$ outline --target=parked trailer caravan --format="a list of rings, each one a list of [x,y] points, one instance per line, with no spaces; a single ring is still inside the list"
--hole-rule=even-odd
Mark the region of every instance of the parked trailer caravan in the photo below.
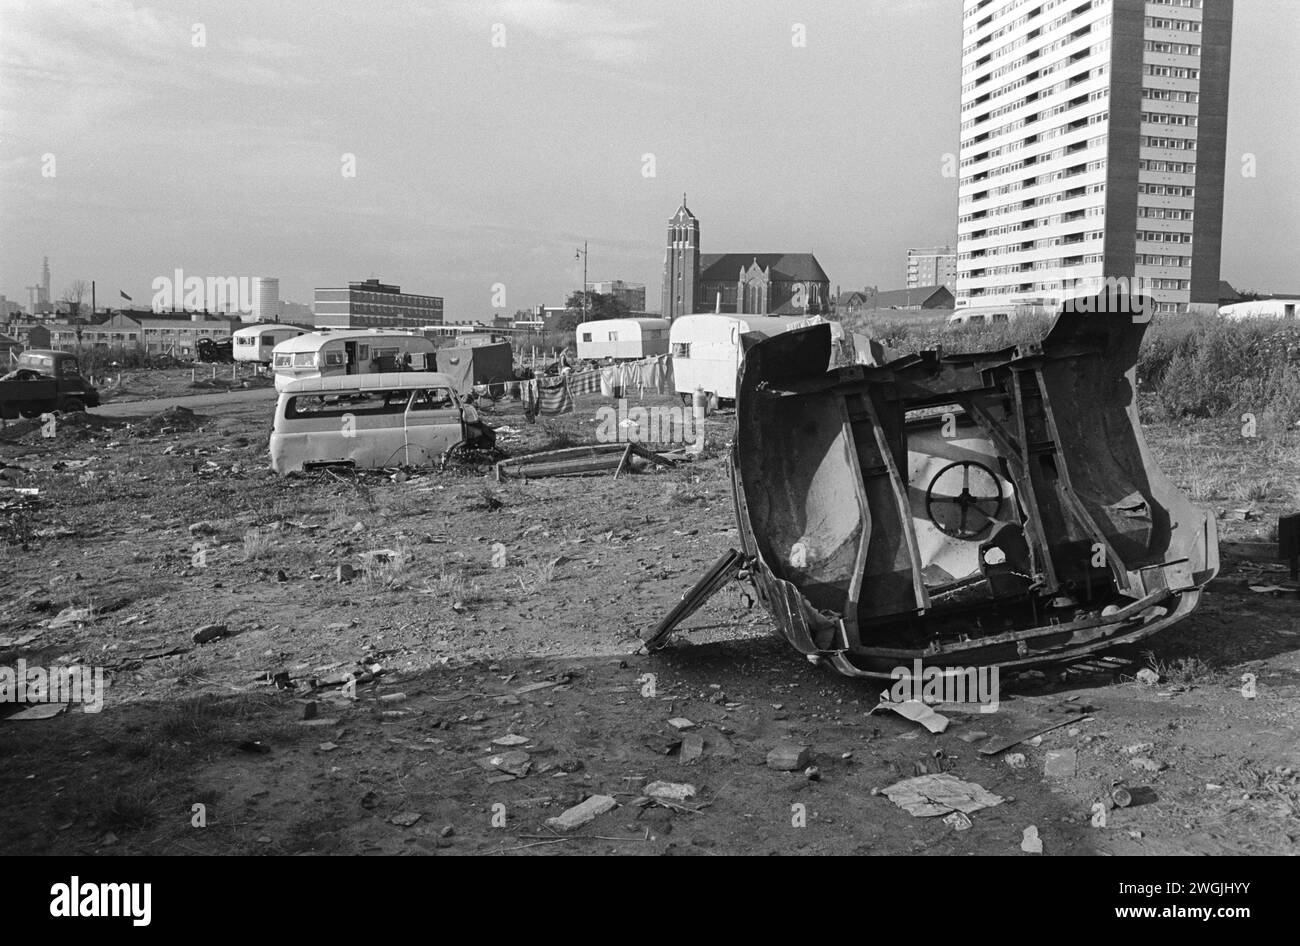
[[[687,403],[697,387],[721,401],[734,401],[736,394],[736,377],[742,356],[740,336],[753,331],[764,337],[770,337],[810,323],[807,317],[787,317],[707,313],[679,317],[671,323],[670,344],[676,389]],[[843,338],[843,330],[839,323],[830,322],[833,340]]]
[[[434,343],[422,334],[378,329],[364,330],[320,331],[307,333],[280,343],[273,349],[273,364],[276,390],[282,391],[293,381],[338,375],[370,374],[403,370],[416,371],[434,370]]]
[[[670,320],[658,318],[630,318],[626,319],[612,319],[581,323],[576,328],[576,350],[578,360],[638,360],[668,353]]]
[[[232,334],[233,350],[233,357],[236,362],[254,362],[270,366],[273,356],[273,349],[281,342],[307,333],[307,330],[296,326],[273,323],[251,325],[238,329]]]

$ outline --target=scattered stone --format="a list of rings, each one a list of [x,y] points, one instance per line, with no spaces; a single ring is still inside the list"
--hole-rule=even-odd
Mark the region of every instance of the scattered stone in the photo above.
[[[208,624],[200,627],[195,630],[192,635],[193,642],[197,644],[204,644],[219,639],[228,635],[228,626],[224,624]]]
[[[683,717],[668,719],[668,724],[678,731],[687,730],[694,728],[696,724],[692,721]]]
[[[966,830],[973,826],[969,817],[963,813],[958,811],[954,811],[944,817],[943,822],[957,831],[961,831]]]
[[[403,827],[410,827],[419,821],[422,817],[422,813],[412,812],[402,812],[392,816],[389,821],[395,825]]]
[[[681,764],[692,764],[702,756],[704,751],[704,740],[702,735],[694,733],[687,733],[682,740],[679,760]]]
[[[1146,742],[1132,745],[1125,747],[1124,751],[1130,755],[1134,755],[1154,749],[1154,743]]]
[[[444,838],[448,838],[454,835],[455,831],[454,826],[448,825],[442,828],[440,832],[440,837]]]
[[[655,781],[646,786],[643,791],[648,796],[655,799],[664,799],[677,802],[684,802],[696,795],[696,786],[686,783],[675,783],[660,781]]]
[[[1023,852],[1041,854],[1043,851],[1043,846],[1036,827],[1032,825],[1027,827],[1023,830],[1022,841],[1020,847]]]
[[[1159,682],[1159,674],[1155,671],[1145,667],[1136,674],[1136,680],[1146,686],[1156,686]]]
[[[793,743],[784,742],[778,744],[767,754],[766,763],[768,767],[780,771],[796,771],[806,768],[811,764],[813,757],[810,747]]]
[[[336,579],[337,583],[341,584],[355,579],[357,573],[355,568],[346,562],[337,566],[336,571]]]
[[[531,767],[530,754],[521,750],[513,750],[491,756],[486,759],[486,767],[499,770],[519,778],[525,777]]]
[[[1138,757],[1130,760],[1130,765],[1135,768],[1153,773],[1162,771],[1168,767],[1166,763],[1156,761],[1146,757]]]
[[[1048,778],[1074,778],[1077,774],[1077,749],[1065,749],[1063,750],[1050,750],[1046,753],[1044,765],[1044,775]]]
[[[593,795],[578,805],[567,810],[560,815],[547,819],[546,824],[554,830],[562,832],[572,831],[589,823],[597,817],[606,813],[616,807],[616,800],[610,795]]]
[[[968,744],[983,740],[988,737],[988,733],[980,730],[972,730],[967,732],[959,733],[957,737]]]
[[[493,745],[508,747],[523,745],[531,741],[528,737],[515,734],[508,734],[492,740]]]
[[[820,781],[821,777],[820,769],[814,765],[806,767],[803,774],[810,781]]]
[[[338,748],[337,744],[327,741],[318,745],[319,751],[326,752],[332,751]]]
[[[1026,757],[1021,753],[1010,753],[1004,757],[1006,762],[1010,767],[1018,769],[1026,768]]]
[[[319,715],[319,703],[315,701],[309,701],[303,707],[302,720],[307,721],[317,719]]]

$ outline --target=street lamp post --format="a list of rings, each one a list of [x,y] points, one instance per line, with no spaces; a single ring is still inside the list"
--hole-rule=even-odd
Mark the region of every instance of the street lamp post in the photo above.
[[[587,272],[587,258],[588,254],[587,243],[585,240],[582,250],[575,250],[575,259],[581,257],[583,261],[583,287],[582,291],[583,309],[583,322],[587,321],[588,313]]]

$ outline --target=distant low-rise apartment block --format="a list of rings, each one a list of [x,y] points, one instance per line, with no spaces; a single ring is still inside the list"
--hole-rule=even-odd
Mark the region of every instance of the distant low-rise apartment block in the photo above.
[[[907,252],[906,287],[910,289],[928,286],[942,286],[950,290],[955,290],[956,272],[956,253],[950,245],[922,248],[910,248]]]
[[[621,280],[612,280],[589,283],[590,291],[604,295],[612,295],[626,307],[629,312],[636,313],[645,313],[646,301],[646,288],[644,284],[628,283]]]
[[[1184,311],[1189,304],[1216,304],[1219,282],[1230,48],[1233,0],[964,0],[957,280],[957,307],[1055,301],[1103,284],[1108,277],[1124,277],[1155,299],[1158,311]]]

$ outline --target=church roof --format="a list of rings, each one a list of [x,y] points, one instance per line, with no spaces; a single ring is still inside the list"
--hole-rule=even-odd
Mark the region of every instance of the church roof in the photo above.
[[[829,278],[812,253],[734,253],[718,254],[702,253],[700,257],[701,281],[735,281],[743,268],[747,268],[756,260],[760,268],[771,270],[772,278],[777,280],[794,281],[829,282]]]

